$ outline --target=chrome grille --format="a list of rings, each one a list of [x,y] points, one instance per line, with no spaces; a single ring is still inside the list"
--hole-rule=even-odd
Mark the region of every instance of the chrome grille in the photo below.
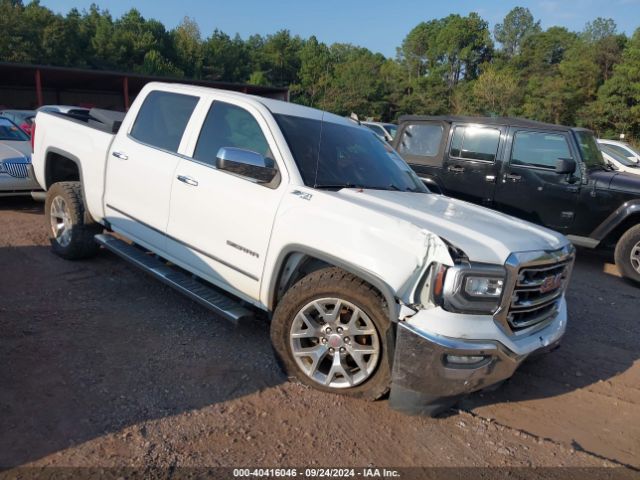
[[[0,173],[5,173],[15,178],[28,178],[29,174],[28,169],[28,165],[24,163],[2,162],[4,163],[0,163]]]
[[[529,327],[545,321],[557,312],[558,302],[567,286],[573,259],[553,264],[531,266],[525,266],[519,269],[507,316],[507,320],[511,328],[515,331]]]

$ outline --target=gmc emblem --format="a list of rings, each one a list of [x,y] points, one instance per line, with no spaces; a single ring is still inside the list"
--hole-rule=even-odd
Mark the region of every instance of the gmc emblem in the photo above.
[[[541,293],[546,293],[560,288],[562,284],[562,274],[557,274],[559,275],[549,276],[544,279],[539,289]]]

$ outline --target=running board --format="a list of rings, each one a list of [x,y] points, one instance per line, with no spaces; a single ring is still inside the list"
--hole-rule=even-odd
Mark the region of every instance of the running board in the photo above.
[[[230,298],[215,289],[195,280],[186,272],[170,266],[154,255],[108,234],[97,234],[94,239],[102,246],[150,274],[156,278],[237,325],[240,319],[253,316],[251,311],[241,306],[237,301]]]

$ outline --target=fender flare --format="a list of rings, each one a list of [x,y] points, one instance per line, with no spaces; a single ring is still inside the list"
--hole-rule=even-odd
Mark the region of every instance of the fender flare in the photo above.
[[[269,310],[273,310],[277,288],[286,260],[291,254],[300,253],[309,256],[340,268],[366,281],[380,291],[387,303],[389,311],[389,318],[392,323],[398,323],[399,308],[394,291],[385,281],[372,272],[326,253],[308,246],[299,244],[290,244],[281,250],[276,261],[274,270],[275,274],[271,277],[267,292],[268,298],[268,306]]]
[[[438,190],[431,193],[441,194],[444,195],[444,190],[438,181],[434,177],[430,176],[420,176],[420,178],[425,185],[429,188],[433,186]]]
[[[640,199],[636,199],[634,200],[630,200],[626,202],[613,212],[595,229],[591,232],[592,233],[588,236],[601,242],[610,233],[624,221],[632,215],[640,213]]]
[[[75,164],[78,169],[80,180],[84,196],[84,186],[82,166],[80,160],[76,156],[56,147],[47,147],[47,149],[44,156],[45,160],[44,171],[45,190],[48,190],[51,185],[49,182],[48,174],[49,166],[49,154],[56,154],[61,156],[71,161]]]

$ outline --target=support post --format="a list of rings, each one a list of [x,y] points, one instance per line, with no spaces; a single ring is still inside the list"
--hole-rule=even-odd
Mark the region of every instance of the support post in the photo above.
[[[129,86],[128,77],[125,76],[123,79],[123,89],[124,105],[125,111],[128,111],[130,107],[129,90]]]
[[[37,101],[37,106],[40,107],[43,105],[43,96],[41,78],[41,73],[39,69],[36,69],[35,74],[36,89]]]

